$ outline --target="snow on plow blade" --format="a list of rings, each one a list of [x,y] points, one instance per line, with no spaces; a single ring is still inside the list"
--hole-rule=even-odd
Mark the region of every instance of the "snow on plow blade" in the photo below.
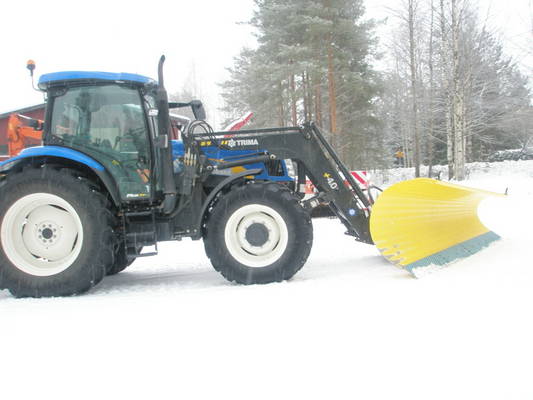
[[[499,194],[442,182],[426,178],[418,178],[393,185],[384,191],[373,206],[370,221],[370,229],[373,240],[383,256],[393,263],[404,268],[416,277],[426,271],[443,266],[477,252],[499,238],[497,234],[487,229],[480,221],[477,215],[477,209],[480,202],[490,196],[504,196]]]

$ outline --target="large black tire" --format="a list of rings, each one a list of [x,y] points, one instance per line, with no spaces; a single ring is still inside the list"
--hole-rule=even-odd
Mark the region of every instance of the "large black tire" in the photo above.
[[[126,253],[125,248],[123,243],[120,243],[115,251],[115,258],[114,263],[108,266],[106,273],[107,276],[115,275],[121,272],[133,263],[136,259],[136,257],[127,256]],[[142,250],[142,246],[137,249],[137,254]]]
[[[221,273],[226,279],[243,284],[263,284],[290,279],[301,269],[308,257],[312,246],[313,234],[310,214],[302,208],[297,199],[286,187],[273,183],[251,183],[236,187],[220,197],[212,209],[204,227],[204,244],[206,253],[215,269]]]
[[[29,297],[64,296],[85,292],[101,281],[109,265],[113,263],[114,256],[113,251],[114,238],[113,227],[114,219],[105,196],[97,191],[94,184],[73,171],[46,166],[39,168],[26,168],[20,172],[8,175],[0,184],[0,288],[8,289],[15,297]]]

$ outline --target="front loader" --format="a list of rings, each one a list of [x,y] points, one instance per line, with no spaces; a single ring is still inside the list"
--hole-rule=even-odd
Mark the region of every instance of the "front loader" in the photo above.
[[[41,75],[38,86],[48,97],[43,133],[43,146],[26,149],[0,165],[0,286],[16,296],[42,297],[78,294],[90,289],[105,276],[120,272],[137,258],[157,254],[157,242],[186,238],[203,239],[206,253],[216,270],[230,281],[246,284],[270,283],[290,279],[304,265],[310,252],[313,239],[311,212],[314,207],[327,205],[346,227],[347,234],[364,243],[375,243],[387,258],[414,273],[416,269],[433,265],[442,265],[482,247],[497,238],[480,224],[475,213],[476,204],[486,193],[428,180],[409,181],[388,189],[372,204],[314,123],[310,122],[298,127],[261,129],[215,133],[205,121],[205,113],[200,102],[169,103],[164,85],[162,56],[158,70],[158,82],[140,75],[74,71]],[[170,109],[190,106],[196,118],[182,135],[182,141],[169,140]],[[311,198],[304,198],[305,184],[309,177],[318,192]],[[288,174],[287,163],[294,165],[294,177]],[[443,226],[446,234],[433,237]],[[431,221],[435,215],[439,216],[438,224]]]

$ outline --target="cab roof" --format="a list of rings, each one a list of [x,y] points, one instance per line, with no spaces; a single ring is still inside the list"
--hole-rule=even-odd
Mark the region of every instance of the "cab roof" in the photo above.
[[[148,77],[140,75],[128,73],[117,73],[88,71],[64,71],[60,72],[50,73],[41,75],[38,84],[39,89],[44,90],[55,84],[77,81],[77,82],[88,81],[94,82],[97,81],[122,82],[126,82],[143,85],[152,84],[156,84],[156,81]]]

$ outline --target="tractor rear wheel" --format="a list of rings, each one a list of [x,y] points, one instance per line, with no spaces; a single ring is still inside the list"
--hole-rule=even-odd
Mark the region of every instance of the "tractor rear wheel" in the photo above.
[[[21,172],[8,175],[0,184],[0,288],[5,288],[18,297],[36,297],[72,295],[87,291],[102,279],[108,267],[113,261],[113,216],[110,211],[105,197],[95,189],[91,182],[67,169],[60,170],[46,165],[40,168],[25,168]]]
[[[302,208],[297,199],[287,188],[275,183],[254,183],[235,187],[217,201],[205,224],[204,243],[206,253],[215,269],[221,273],[227,280],[245,284],[263,284],[290,279],[299,271],[306,261],[311,249],[313,236],[310,214]]]

